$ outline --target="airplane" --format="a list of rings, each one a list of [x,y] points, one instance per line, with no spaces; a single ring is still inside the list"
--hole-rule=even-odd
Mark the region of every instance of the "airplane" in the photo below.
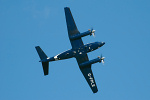
[[[96,42],[85,44],[83,44],[83,42],[81,38],[85,36],[95,34],[95,30],[91,29],[88,30],[88,31],[81,33],[79,32],[77,28],[71,12],[69,7],[65,7],[64,9],[65,13],[66,21],[68,32],[69,39],[71,44],[72,48],[57,55],[52,57],[48,57],[40,47],[41,46],[37,46],[35,47],[38,54],[41,60],[38,62],[41,62],[43,67],[44,75],[48,75],[49,73],[49,62],[61,60],[72,58],[76,58],[78,65],[82,73],[90,87],[94,94],[95,93],[98,91],[96,83],[91,69],[91,65],[95,63],[100,62],[104,63],[104,58],[106,57],[102,57],[102,56],[92,60],[89,60],[87,53],[91,52],[101,47],[106,43],[104,42]]]

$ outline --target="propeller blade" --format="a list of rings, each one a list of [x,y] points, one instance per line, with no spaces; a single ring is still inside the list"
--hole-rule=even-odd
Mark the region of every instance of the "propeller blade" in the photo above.
[[[91,32],[91,36],[92,34],[95,38],[95,31],[97,30],[93,30],[93,28],[87,30]]]
[[[104,64],[104,60],[102,60],[103,65]]]
[[[101,57],[101,61],[104,65],[104,59],[106,58],[102,56],[102,53],[101,55],[100,59]]]
[[[95,33],[92,33],[93,37],[95,37]]]
[[[97,30],[93,30],[93,27],[91,30],[92,35],[95,37],[95,31]]]
[[[103,57],[101,53],[101,59]]]

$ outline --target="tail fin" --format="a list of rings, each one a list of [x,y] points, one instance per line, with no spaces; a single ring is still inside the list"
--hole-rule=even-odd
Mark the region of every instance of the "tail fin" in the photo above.
[[[39,56],[41,60],[41,61],[48,58],[47,57],[47,56],[39,46],[37,46],[35,47]],[[43,69],[44,73],[44,75],[48,75],[49,66],[49,62],[42,62]]]

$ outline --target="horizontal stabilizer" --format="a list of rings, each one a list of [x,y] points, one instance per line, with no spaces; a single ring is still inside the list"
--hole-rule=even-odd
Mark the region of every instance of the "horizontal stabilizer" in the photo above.
[[[41,60],[48,58],[47,57],[47,56],[39,46],[37,46],[35,47]]]
[[[42,62],[43,69],[44,73],[44,75],[48,75],[49,67],[49,62]]]
[[[49,62],[42,62],[42,60],[47,59],[47,56],[39,46],[37,46],[35,47],[41,60],[43,68],[44,74],[44,75],[48,75],[49,67]]]

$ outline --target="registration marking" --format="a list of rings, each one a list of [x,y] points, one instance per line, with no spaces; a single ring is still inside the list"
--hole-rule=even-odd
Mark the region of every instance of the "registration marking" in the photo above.
[[[89,78],[91,83],[91,86],[94,87],[96,86],[93,79],[91,75],[91,73],[88,73]]]

